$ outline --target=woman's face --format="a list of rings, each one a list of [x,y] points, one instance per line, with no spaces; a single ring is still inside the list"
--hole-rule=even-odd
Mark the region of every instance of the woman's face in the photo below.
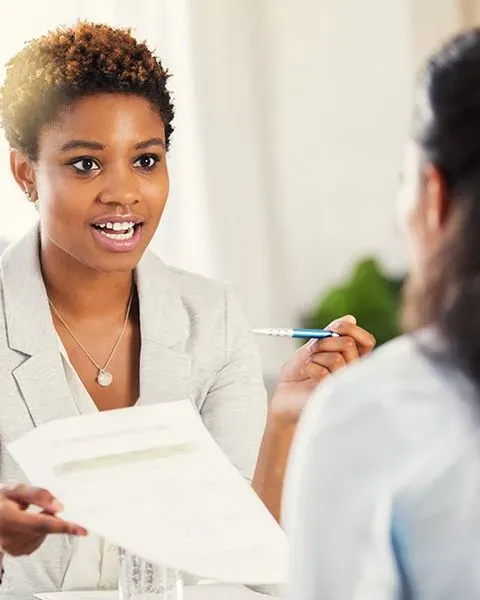
[[[444,233],[443,220],[445,201],[442,179],[437,169],[423,160],[421,152],[416,144],[411,141],[406,148],[401,186],[398,201],[398,208],[400,223],[406,238],[409,257],[411,276],[422,278],[428,267],[430,259],[443,239]]]
[[[38,145],[38,159],[33,168],[21,164],[22,159],[18,154],[12,163],[17,181],[38,200],[44,253],[61,251],[83,264],[99,272],[127,271],[135,267],[155,232],[163,212],[169,191],[164,123],[146,99],[126,94],[104,94],[83,98],[62,112],[54,123],[44,126],[39,134]]]
[[[438,261],[432,260],[444,243],[448,228],[448,202],[442,175],[435,166],[427,163],[422,157],[421,152],[415,144],[410,143],[406,151],[403,174],[403,180],[399,196],[399,216],[407,241],[410,265],[408,282],[404,290],[402,321],[407,330],[415,329],[419,326],[418,315],[422,313],[422,305],[426,294],[438,275]],[[420,325],[426,324],[422,317]]]

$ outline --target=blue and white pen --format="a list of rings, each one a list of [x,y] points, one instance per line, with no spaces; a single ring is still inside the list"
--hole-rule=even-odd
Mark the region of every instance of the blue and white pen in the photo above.
[[[251,333],[261,335],[280,337],[285,337],[307,339],[321,339],[333,337],[339,337],[339,334],[325,329],[306,329],[272,328],[268,328],[266,329],[255,329],[251,330]]]

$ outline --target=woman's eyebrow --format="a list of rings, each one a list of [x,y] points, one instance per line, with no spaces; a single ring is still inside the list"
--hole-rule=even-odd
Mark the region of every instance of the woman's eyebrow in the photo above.
[[[163,139],[158,137],[155,137],[148,139],[135,144],[135,149],[143,149],[152,146],[161,146],[164,150],[165,148],[165,143]]]
[[[105,149],[105,146],[99,142],[86,140],[77,139],[73,139],[63,144],[60,148],[60,152],[66,152],[75,149],[83,148],[91,150],[101,150]]]
[[[66,142],[60,148],[60,152],[66,152],[75,149],[103,150],[105,149],[105,145],[92,140],[73,139]],[[163,139],[159,137],[153,137],[135,144],[134,147],[136,150],[143,149],[153,146],[159,146],[163,149],[165,149],[165,143]]]

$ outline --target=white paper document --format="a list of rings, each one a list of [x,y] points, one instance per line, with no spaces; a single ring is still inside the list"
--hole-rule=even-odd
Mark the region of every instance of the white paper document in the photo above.
[[[49,489],[66,507],[61,517],[75,522],[119,545],[152,561],[180,569],[201,577],[225,582],[251,584],[284,582],[286,578],[286,539],[281,529],[248,484],[214,442],[190,400],[116,410],[52,421],[33,430],[9,445],[8,449],[32,483]]]

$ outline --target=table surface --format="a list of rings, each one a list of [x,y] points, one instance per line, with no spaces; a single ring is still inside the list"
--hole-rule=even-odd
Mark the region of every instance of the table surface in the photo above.
[[[205,585],[185,586],[184,600],[279,600],[278,598],[253,591],[245,587],[236,585],[210,584]],[[85,592],[62,592],[39,594],[33,596],[39,600],[118,600],[118,595],[116,591],[89,591]]]

